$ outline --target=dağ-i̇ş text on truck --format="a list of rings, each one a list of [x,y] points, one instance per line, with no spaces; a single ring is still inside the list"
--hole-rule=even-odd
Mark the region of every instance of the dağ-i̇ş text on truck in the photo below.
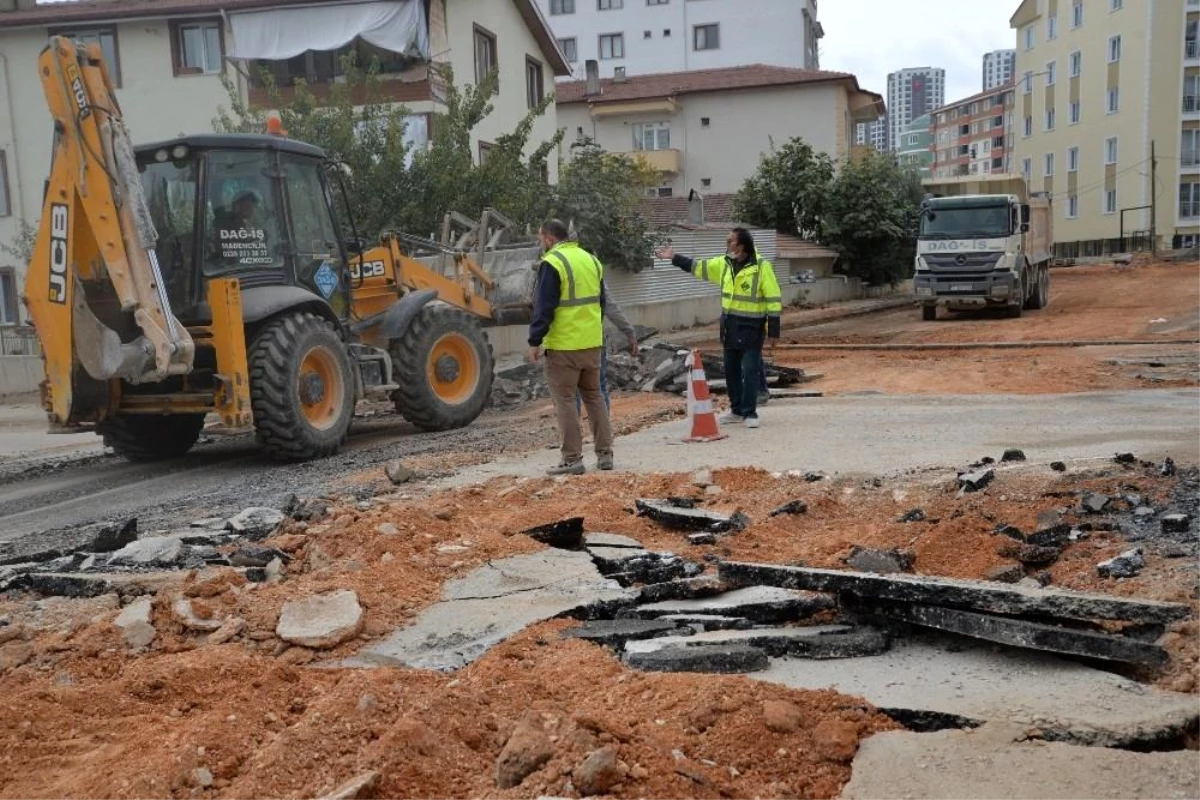
[[[1024,178],[1018,175],[998,174],[923,181],[927,195],[920,206],[914,286],[924,320],[935,320],[939,304],[953,311],[987,307],[1004,307],[1010,317],[1020,317],[1024,309],[1043,309],[1049,302],[1049,269],[1053,242],[1051,200],[1047,193],[1029,193]]]

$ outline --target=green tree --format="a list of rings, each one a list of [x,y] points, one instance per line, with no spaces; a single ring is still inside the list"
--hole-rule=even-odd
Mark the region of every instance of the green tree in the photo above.
[[[898,282],[911,274],[916,242],[906,234],[906,215],[918,208],[923,194],[919,176],[915,171],[900,169],[888,155],[871,152],[844,163],[831,187],[824,228],[824,242],[838,251],[844,271],[873,285]]]
[[[834,174],[833,162],[828,155],[816,151],[800,137],[793,137],[777,149],[772,140],[770,152],[762,156],[756,172],[746,181],[734,199],[734,217],[749,223],[808,239],[818,240],[822,238],[827,199]]]
[[[552,207],[554,215],[574,225],[581,245],[590,250],[607,266],[637,273],[652,264],[652,254],[660,239],[652,232],[649,219],[639,211],[639,204],[649,190],[661,182],[657,172],[640,160],[606,152],[588,137],[571,144],[571,160],[562,165]]]
[[[0,252],[6,253],[20,264],[28,265],[32,259],[38,231],[36,222],[31,225],[23,220],[19,223],[17,232],[9,244],[0,244]]]

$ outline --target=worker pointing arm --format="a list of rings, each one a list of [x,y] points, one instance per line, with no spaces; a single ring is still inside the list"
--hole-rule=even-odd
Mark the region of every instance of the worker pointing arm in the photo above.
[[[698,260],[675,254],[669,245],[656,254],[696,278],[720,286],[722,294],[722,311],[720,327],[727,387],[731,409],[720,421],[725,424],[745,423],[753,429],[760,426],[757,410],[757,393],[764,343],[773,349],[780,334],[782,303],[781,291],[770,262],[758,256],[751,233],[745,228],[738,227],[731,230],[727,239],[727,253],[723,256]]]

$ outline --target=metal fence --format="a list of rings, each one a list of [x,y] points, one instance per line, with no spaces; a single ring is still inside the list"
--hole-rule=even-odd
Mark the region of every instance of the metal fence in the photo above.
[[[27,326],[0,326],[0,356],[40,356],[42,352],[34,328]]]
[[[1054,259],[1068,259],[1098,257],[1135,252],[1151,251],[1151,237],[1149,231],[1135,231],[1124,237],[1107,239],[1082,240],[1071,242],[1059,242],[1054,245],[1053,254]]]

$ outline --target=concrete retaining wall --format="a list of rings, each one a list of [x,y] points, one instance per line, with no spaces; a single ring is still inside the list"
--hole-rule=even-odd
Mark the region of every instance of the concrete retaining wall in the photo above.
[[[39,385],[44,378],[43,363],[41,356],[0,356],[0,397],[33,393],[37,393]]]

